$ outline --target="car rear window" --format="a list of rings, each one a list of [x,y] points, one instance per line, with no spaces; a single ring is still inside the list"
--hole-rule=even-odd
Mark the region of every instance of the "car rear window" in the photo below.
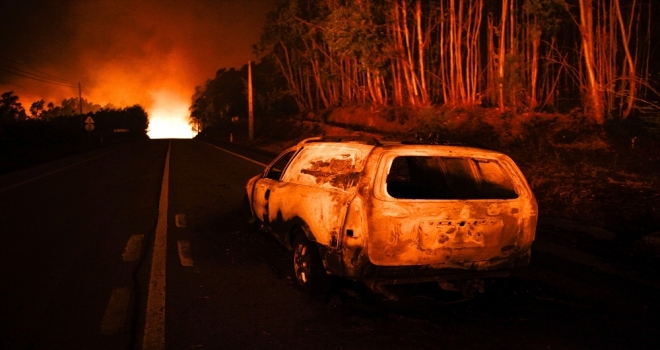
[[[518,198],[509,177],[497,161],[463,157],[417,156],[399,156],[394,158],[391,164],[386,181],[388,194],[392,197],[399,199],[511,199]]]

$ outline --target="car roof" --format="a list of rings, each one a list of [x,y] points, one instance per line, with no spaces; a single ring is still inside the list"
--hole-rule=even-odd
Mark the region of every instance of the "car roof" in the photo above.
[[[468,153],[472,152],[484,154],[497,155],[502,155],[503,153],[478,146],[447,142],[434,138],[427,140],[422,140],[416,137],[412,140],[386,141],[380,141],[374,137],[354,136],[320,136],[304,139],[298,143],[295,148],[313,143],[318,144],[326,143],[347,145],[351,144],[370,145],[377,147],[381,147],[385,149],[406,149],[410,150],[417,149],[434,149],[449,152],[453,150],[461,152],[458,153]]]

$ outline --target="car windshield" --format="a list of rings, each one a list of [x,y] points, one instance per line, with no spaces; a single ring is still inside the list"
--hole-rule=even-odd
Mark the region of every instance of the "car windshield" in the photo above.
[[[518,197],[509,178],[498,162],[494,160],[486,160],[464,157],[414,156],[398,156],[392,161],[387,178],[387,191],[390,196],[400,199],[513,199]]]

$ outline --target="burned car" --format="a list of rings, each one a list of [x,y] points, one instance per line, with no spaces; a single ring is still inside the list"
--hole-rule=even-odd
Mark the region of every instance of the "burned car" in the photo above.
[[[328,290],[330,275],[363,282],[373,290],[395,299],[388,285],[427,282],[437,282],[443,289],[461,291],[468,295],[483,288],[483,279],[508,276],[511,269],[528,265],[537,222],[537,203],[522,173],[509,157],[499,152],[456,145],[441,145],[436,142],[380,142],[374,138],[327,137],[307,139],[281,153],[262,173],[247,181],[245,205],[255,220],[293,252],[293,263],[297,283],[305,290],[316,293]]]

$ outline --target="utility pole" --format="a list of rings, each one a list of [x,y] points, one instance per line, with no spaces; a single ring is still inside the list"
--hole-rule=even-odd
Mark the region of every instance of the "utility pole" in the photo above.
[[[252,84],[252,76],[251,61],[248,61],[248,93],[249,121],[248,119],[249,127],[249,141],[252,141],[254,137],[254,124],[253,107]]]
[[[81,85],[79,81],[78,85],[79,89],[79,101],[80,115],[81,125],[83,125],[84,126],[82,118],[82,106],[81,89]]]

